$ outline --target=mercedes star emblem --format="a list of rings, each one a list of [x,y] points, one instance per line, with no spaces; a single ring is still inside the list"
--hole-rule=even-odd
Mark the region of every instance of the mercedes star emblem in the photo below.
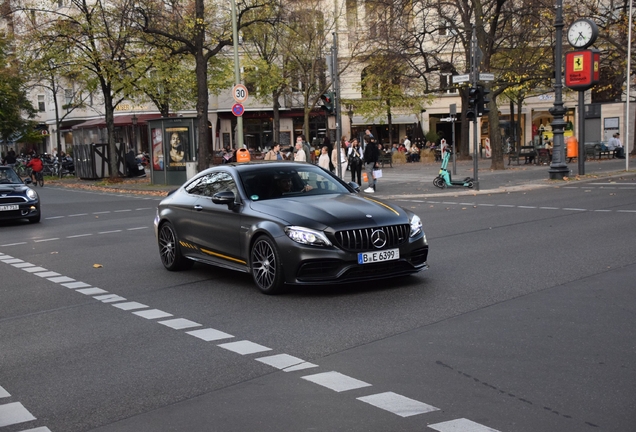
[[[379,249],[385,246],[387,241],[386,234],[381,230],[375,230],[371,235],[371,241],[374,246],[375,247]]]

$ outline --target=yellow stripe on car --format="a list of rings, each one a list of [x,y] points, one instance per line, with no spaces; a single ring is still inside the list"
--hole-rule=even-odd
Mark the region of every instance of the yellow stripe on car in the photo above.
[[[246,264],[246,262],[242,260],[234,258],[221,254],[211,251],[201,248],[201,251],[206,254],[236,262],[242,264]]]
[[[393,212],[397,215],[400,213],[391,207],[379,201],[372,199],[368,197],[363,197],[366,199],[373,202],[378,204],[392,211]]]

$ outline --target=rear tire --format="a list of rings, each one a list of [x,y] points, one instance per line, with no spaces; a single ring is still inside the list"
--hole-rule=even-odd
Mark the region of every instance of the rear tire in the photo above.
[[[264,293],[270,295],[279,293],[283,291],[283,275],[280,257],[275,244],[268,236],[260,236],[254,243],[251,250],[250,257],[252,273],[253,278],[258,288]]]
[[[43,179],[43,175],[42,173],[38,173],[36,176],[37,183],[38,183],[40,187],[43,187],[44,183]]]
[[[162,263],[167,270],[172,271],[184,270],[193,267],[191,266],[195,263],[183,256],[180,249],[177,235],[175,230],[169,222],[166,222],[159,227],[158,238],[159,251]]]

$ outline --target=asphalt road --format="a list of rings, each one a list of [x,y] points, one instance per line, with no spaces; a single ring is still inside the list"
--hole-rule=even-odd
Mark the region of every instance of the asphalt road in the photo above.
[[[0,225],[0,376],[0,432],[150,431],[437,431],[443,432],[636,431],[636,241],[636,184],[620,180],[615,185],[589,183],[512,193],[455,197],[401,197],[398,202],[421,216],[431,245],[430,270],[408,278],[349,286],[300,288],[280,297],[260,295],[248,275],[197,265],[189,272],[171,273],[162,269],[152,227],[157,198],[48,188],[40,189],[44,211],[42,224],[13,223]]]

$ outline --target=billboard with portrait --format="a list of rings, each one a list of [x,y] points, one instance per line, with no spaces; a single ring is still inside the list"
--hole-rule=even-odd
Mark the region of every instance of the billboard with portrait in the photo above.
[[[169,170],[185,170],[185,162],[191,160],[190,151],[190,134],[189,127],[181,126],[177,127],[171,127],[165,128],[165,143],[166,167]]]

